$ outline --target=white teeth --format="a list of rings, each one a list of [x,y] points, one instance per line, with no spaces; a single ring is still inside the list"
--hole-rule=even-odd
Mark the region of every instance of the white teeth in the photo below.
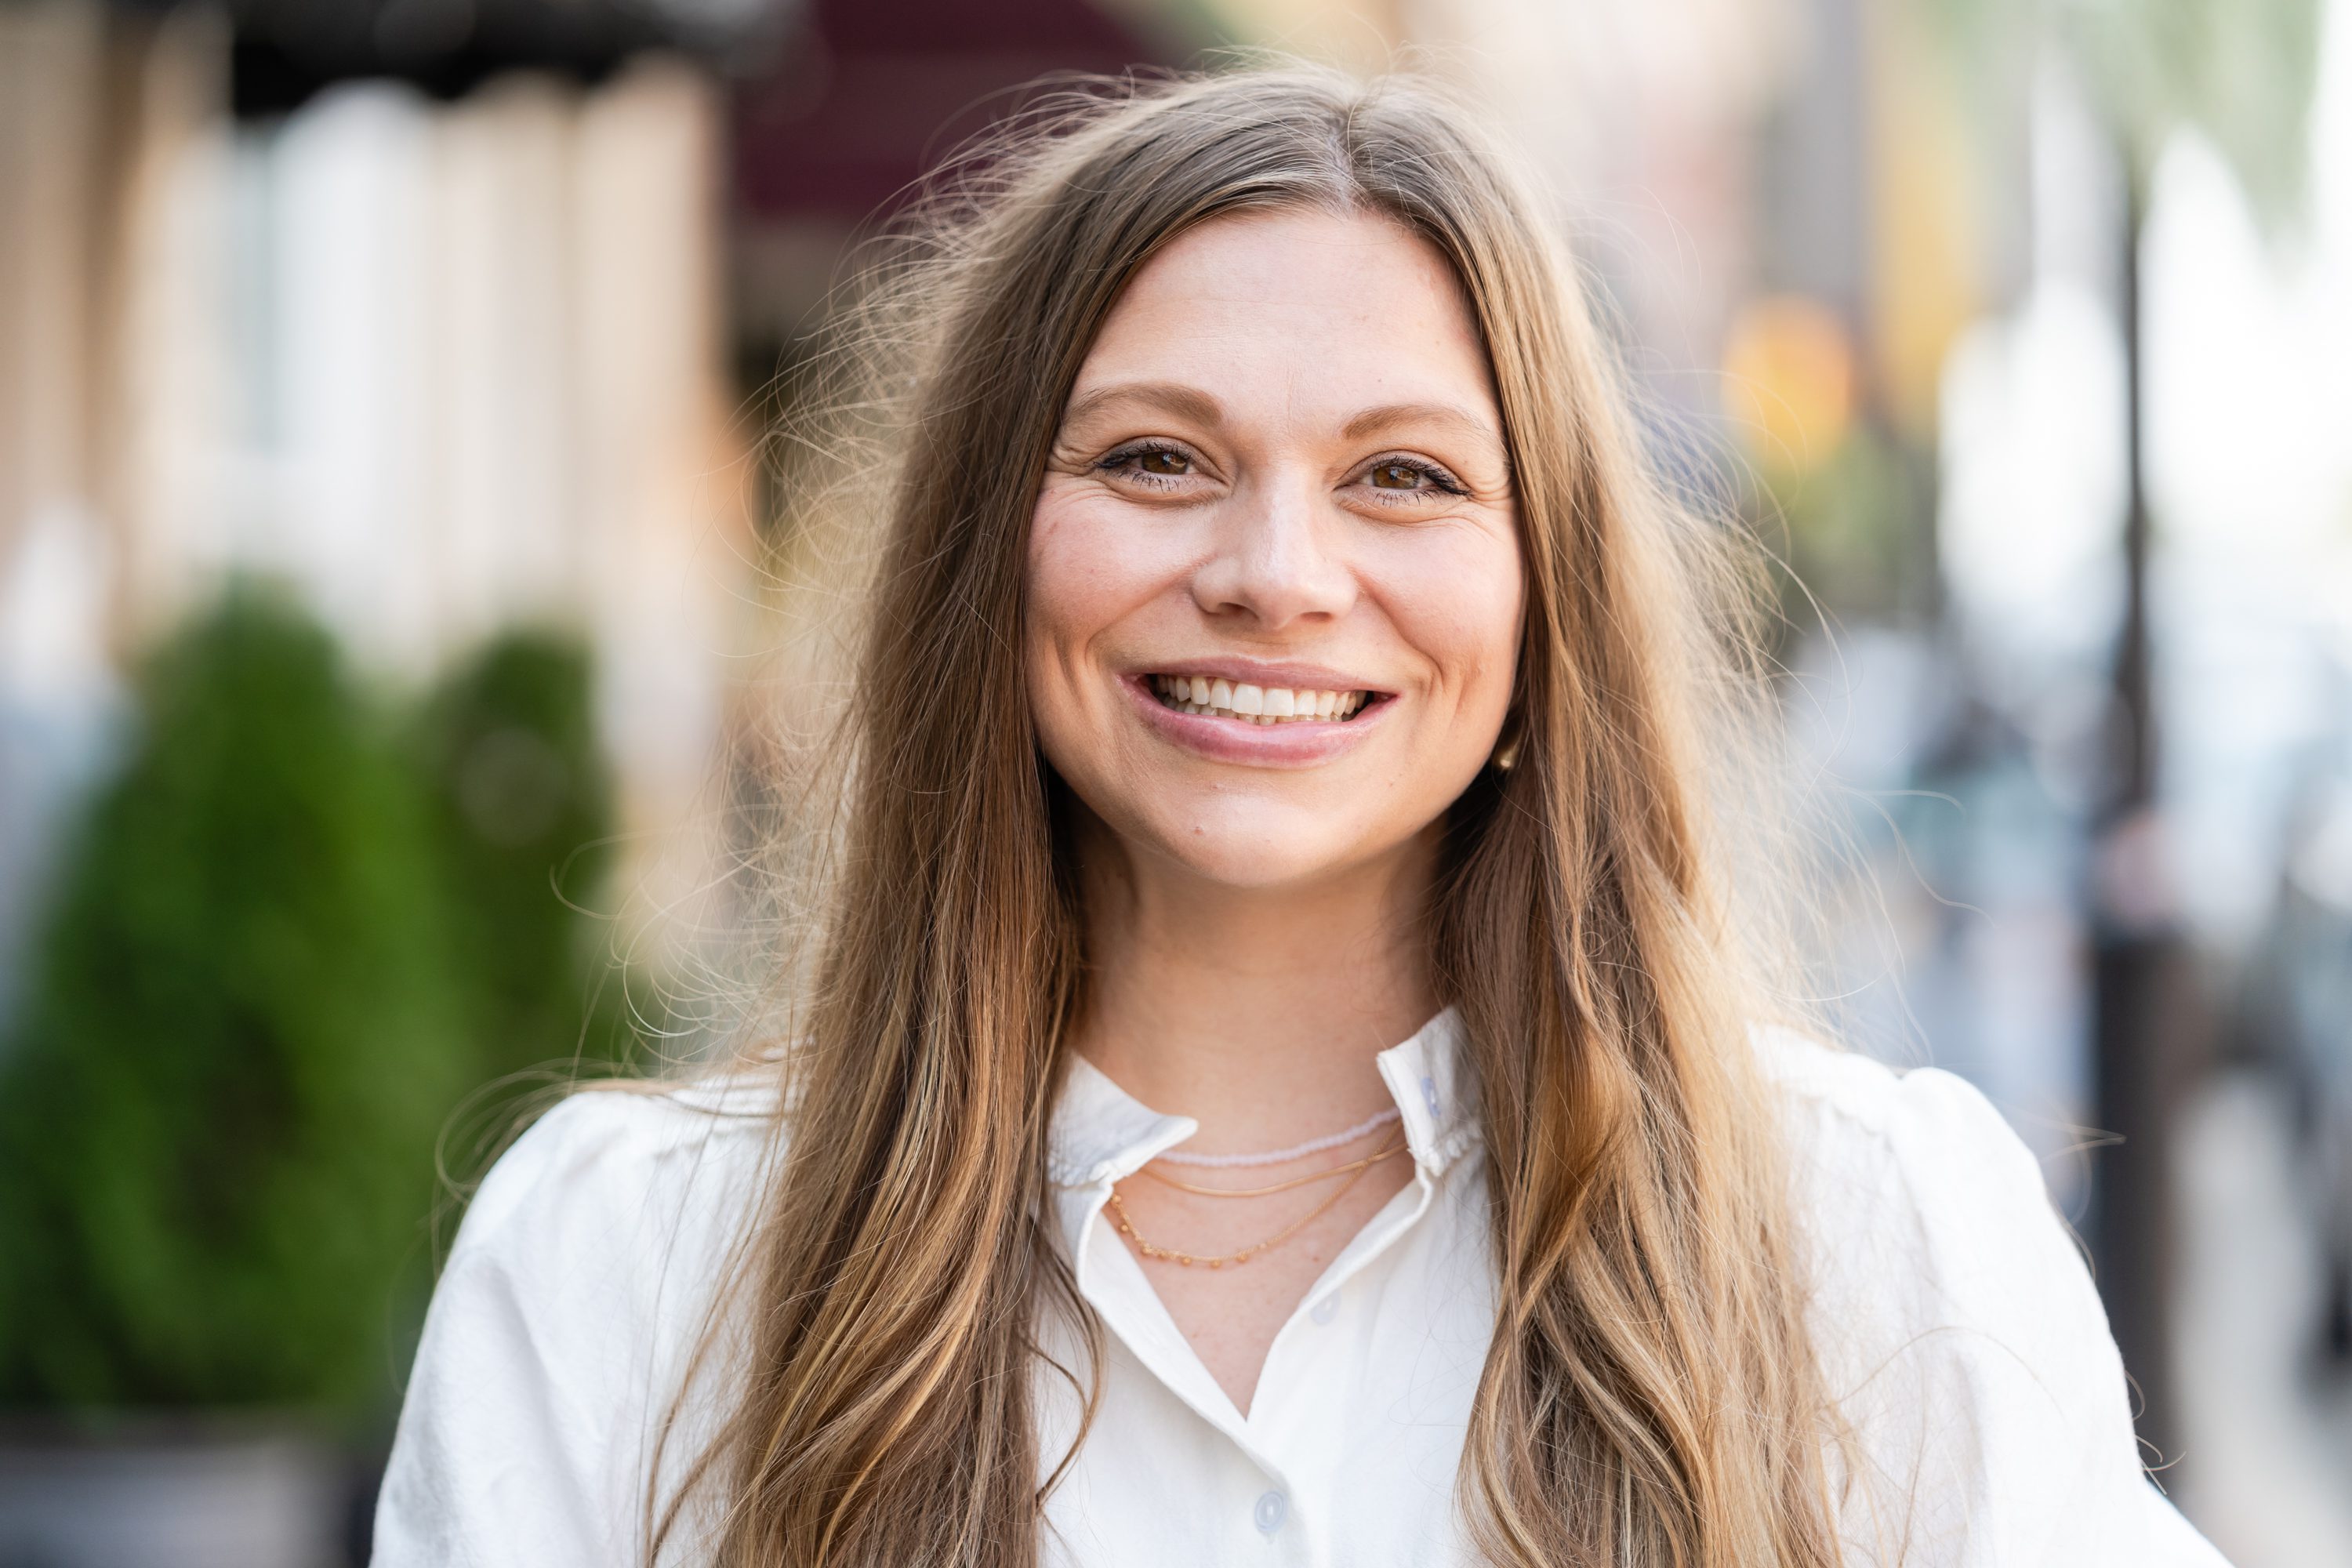
[[[1257,724],[1345,721],[1366,707],[1370,695],[1362,691],[1316,690],[1265,687],[1201,677],[1155,675],[1150,679],[1152,688],[1167,704],[1183,712],[1240,720]]]

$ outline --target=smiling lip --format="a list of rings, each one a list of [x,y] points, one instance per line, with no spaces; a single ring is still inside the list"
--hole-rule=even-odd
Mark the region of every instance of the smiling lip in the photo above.
[[[1307,662],[1267,661],[1231,658],[1213,658],[1156,664],[1134,672],[1135,676],[1170,675],[1198,676],[1213,680],[1223,679],[1234,685],[1250,684],[1264,689],[1323,689],[1364,691],[1376,698],[1393,694],[1349,673]]]
[[[1368,737],[1392,705],[1393,693],[1322,666],[1230,659],[1175,661],[1126,675],[1120,679],[1144,721],[1160,738],[1216,761],[1256,766],[1294,767],[1315,765],[1351,750]],[[1213,697],[1209,704],[1190,700],[1198,680]]]

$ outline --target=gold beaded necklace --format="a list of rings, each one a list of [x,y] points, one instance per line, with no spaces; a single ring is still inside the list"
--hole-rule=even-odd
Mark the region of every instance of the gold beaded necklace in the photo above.
[[[1152,1244],[1136,1232],[1115,1184],[1107,1198],[1117,1228],[1146,1260],[1172,1263],[1188,1268],[1198,1264],[1213,1269],[1244,1263],[1284,1243],[1336,1206],[1372,1167],[1403,1151],[1406,1143],[1402,1139],[1375,1154],[1344,1166],[1255,1191],[1192,1188],[1171,1178],[1158,1177],[1171,1184],[1213,1196],[1249,1196],[1281,1191],[1346,1173],[1346,1178],[1329,1196],[1298,1219],[1266,1238],[1225,1255],[1204,1258]]]

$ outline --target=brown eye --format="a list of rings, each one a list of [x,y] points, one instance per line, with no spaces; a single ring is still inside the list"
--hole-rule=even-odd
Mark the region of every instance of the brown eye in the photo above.
[[[1370,471],[1371,481],[1375,488],[1409,490],[1420,488],[1426,475],[1417,468],[1403,463],[1391,462],[1378,465]]]
[[[1151,449],[1135,455],[1133,458],[1139,472],[1165,477],[1177,477],[1190,473],[1191,464],[1190,458],[1181,452],[1167,449]]]

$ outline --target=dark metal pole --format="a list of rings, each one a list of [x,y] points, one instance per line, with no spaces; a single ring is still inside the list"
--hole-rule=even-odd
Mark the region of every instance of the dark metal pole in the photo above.
[[[2124,535],[2126,603],[2116,657],[2114,694],[2118,722],[2111,758],[2115,776],[2105,825],[2153,809],[2158,800],[2148,596],[2150,531],[2146,453],[2146,382],[2141,255],[2145,225],[2146,181],[2136,161],[2127,157],[2121,257],[2120,310],[2126,373],[2126,509]]]
[[[2179,1454],[2172,1388],[2168,1296],[2171,1205],[2168,1128],[2195,1017],[2183,942],[2168,897],[2157,824],[2158,771],[2148,581],[2151,537],[2145,448],[2147,396],[2140,268],[2146,196],[2144,171],[2127,149],[2120,282],[2127,393],[2127,507],[2124,530],[2125,607],[2116,656],[2106,751],[2107,783],[2095,826],[2093,900],[2095,1116],[2101,1128],[2120,1141],[2101,1152],[2095,1165],[2092,1243],[2099,1286],[2139,1405],[2138,1433],[2158,1464]]]

